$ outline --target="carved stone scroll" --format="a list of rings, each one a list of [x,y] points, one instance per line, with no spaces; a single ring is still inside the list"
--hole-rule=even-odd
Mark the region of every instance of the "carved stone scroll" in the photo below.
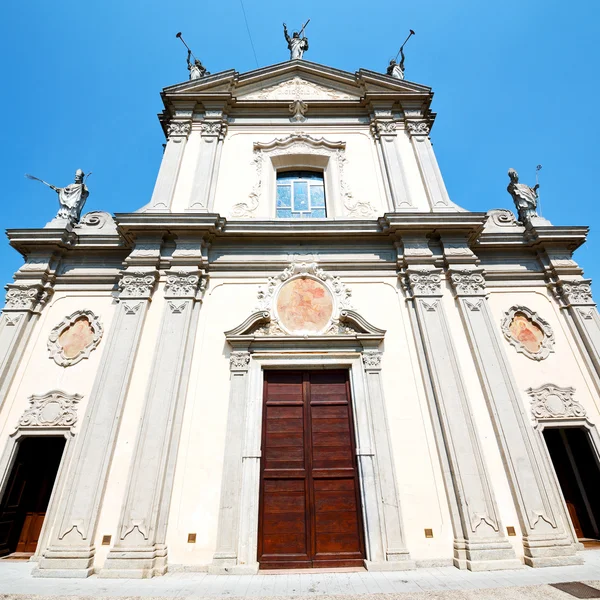
[[[537,388],[530,388],[526,391],[532,400],[532,404],[531,408],[534,419],[539,420],[564,419],[578,419],[587,417],[585,409],[574,397],[575,389],[571,387],[565,388],[560,387],[553,384],[545,384]]]
[[[83,397],[78,394],[68,394],[58,390],[54,390],[42,395],[33,395],[29,397],[30,406],[24,411],[19,420],[18,427],[73,427],[77,421],[77,404]]]

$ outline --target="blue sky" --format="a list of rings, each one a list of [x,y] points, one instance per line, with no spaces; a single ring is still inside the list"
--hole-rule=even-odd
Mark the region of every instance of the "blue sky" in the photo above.
[[[433,109],[439,114],[431,138],[452,200],[476,212],[513,205],[506,191],[508,167],[517,168],[522,181],[534,185],[536,164],[544,165],[540,175],[542,214],[556,225],[591,225],[589,242],[576,256],[590,278],[600,274],[597,193],[593,178],[597,165],[600,121],[595,107],[599,90],[597,32],[600,4],[597,0],[562,2],[555,0],[430,0],[426,2],[381,0],[376,3],[340,0],[294,2],[243,0],[260,67],[288,58],[281,25],[285,21],[291,29],[311,17],[307,31],[310,42],[309,60],[352,72],[362,68],[383,71],[411,27],[417,34],[407,45],[407,79],[433,87],[435,94]],[[23,176],[26,171],[60,186],[70,183],[77,168],[94,171],[87,182],[91,192],[85,210],[134,211],[150,199],[162,152],[163,135],[155,115],[162,109],[159,93],[163,87],[186,80],[185,50],[174,34],[181,30],[196,54],[212,73],[232,68],[244,73],[256,67],[239,0],[212,2],[140,0],[41,1],[6,2],[0,26],[0,51],[4,89],[0,102],[4,121],[0,174],[5,189],[0,227],[41,227],[57,213],[56,194]],[[23,259],[4,242],[0,246],[0,281],[7,284]]]

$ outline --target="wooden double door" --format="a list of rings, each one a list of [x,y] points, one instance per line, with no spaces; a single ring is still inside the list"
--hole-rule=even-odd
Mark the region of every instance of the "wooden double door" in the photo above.
[[[363,566],[364,543],[348,370],[319,370],[315,371],[265,371],[264,385],[258,554],[261,569],[286,568]]]

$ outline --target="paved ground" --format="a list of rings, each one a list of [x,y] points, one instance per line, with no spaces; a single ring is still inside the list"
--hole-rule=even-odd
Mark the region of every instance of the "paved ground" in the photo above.
[[[600,589],[600,549],[583,552],[586,564],[579,566],[477,573],[458,570],[452,567],[418,569],[414,571],[381,573],[371,572],[350,572],[291,574],[275,574],[247,576],[217,576],[200,573],[171,573],[161,577],[148,580],[110,580],[94,577],[76,580],[35,578],[31,577],[32,563],[0,560],[0,600],[46,599],[72,597],[83,599],[115,598],[119,600],[138,598],[186,598],[192,600],[243,597],[290,600],[294,597],[306,598],[318,596],[318,600],[340,599],[387,600],[401,596],[402,600],[486,600],[490,599],[547,600],[571,600],[575,597],[548,585],[560,582],[585,582]]]

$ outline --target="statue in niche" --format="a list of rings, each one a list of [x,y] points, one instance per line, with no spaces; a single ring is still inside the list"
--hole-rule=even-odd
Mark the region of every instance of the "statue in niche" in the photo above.
[[[33,180],[39,181],[53,190],[57,193],[60,207],[54,221],[66,221],[72,225],[79,222],[82,210],[89,195],[89,191],[85,184],[85,180],[91,173],[86,174],[79,168],[75,174],[75,178],[74,182],[62,188],[57,187],[43,180],[26,173],[26,177]]]
[[[539,183],[532,188],[525,184],[519,183],[519,177],[517,171],[511,168],[508,172],[510,180],[507,190],[513,199],[518,212],[519,219],[524,225],[531,224],[532,219],[538,217],[536,210],[538,202],[538,193]]]
[[[309,46],[307,37],[301,37],[304,30],[310,20],[310,18],[303,26],[299,32],[293,32],[293,34],[290,38],[285,22],[283,25],[284,29],[284,36],[288,44],[288,48],[290,51],[290,60],[303,59],[303,53],[308,50]]]

